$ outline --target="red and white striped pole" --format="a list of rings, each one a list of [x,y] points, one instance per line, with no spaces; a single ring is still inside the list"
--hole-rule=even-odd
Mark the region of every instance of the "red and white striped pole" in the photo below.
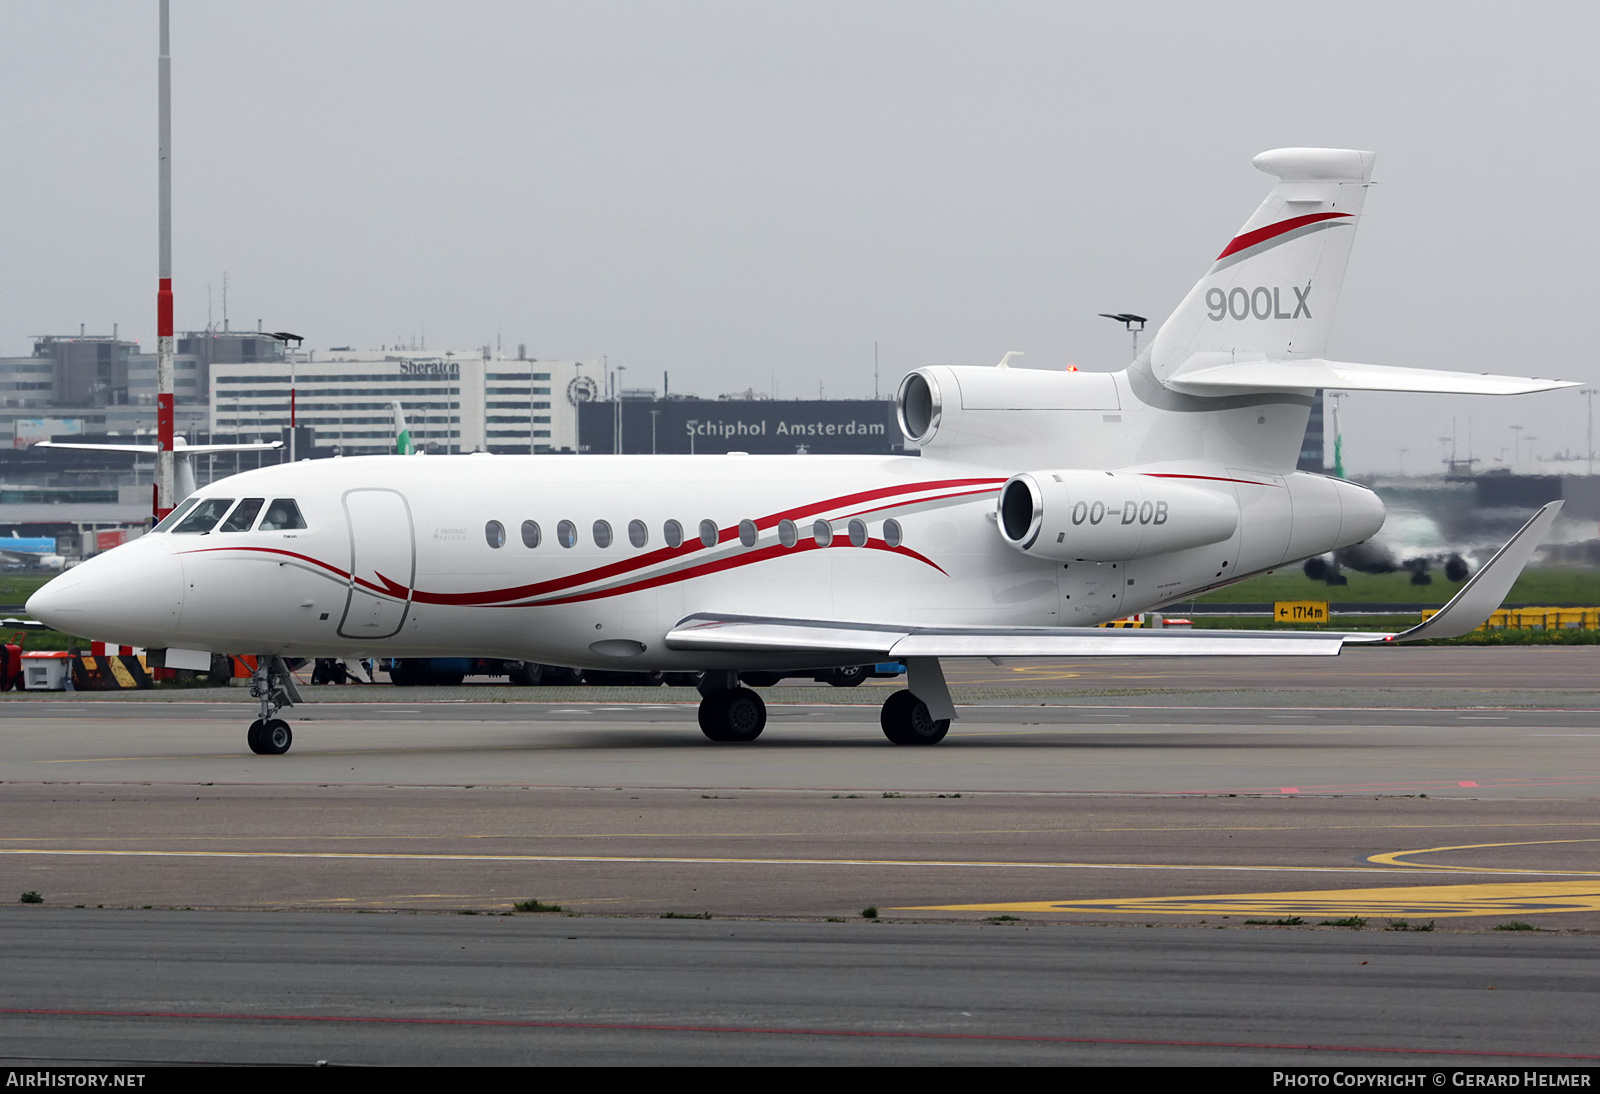
[[[175,483],[174,335],[171,257],[171,102],[169,39],[169,0],[159,0],[159,46],[158,67],[159,259],[157,309],[157,428],[159,449],[156,460],[154,516],[159,521],[176,506]]]

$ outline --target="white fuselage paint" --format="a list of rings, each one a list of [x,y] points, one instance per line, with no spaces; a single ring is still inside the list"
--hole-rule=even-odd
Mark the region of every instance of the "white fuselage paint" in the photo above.
[[[201,497],[295,499],[306,521],[304,530],[152,534],[89,561],[40,591],[29,608],[74,634],[132,645],[294,656],[493,656],[580,667],[649,669],[802,668],[793,655],[683,654],[666,649],[662,636],[687,615],[702,612],[918,625],[1090,625],[1149,609],[1371,536],[1383,522],[1377,497],[1351,483],[1288,471],[1305,426],[1305,398],[1285,397],[1205,401],[1162,393],[1178,407],[1146,403],[1131,376],[943,368],[935,380],[984,392],[961,406],[945,392],[942,421],[919,457],[791,456],[542,456],[368,457],[313,461],[252,471],[211,484]],[[1041,558],[1007,543],[996,524],[996,498],[1008,477],[1063,468],[1116,469],[1118,478],[1182,485],[1185,501],[1207,495],[1237,520],[1231,535],[1217,542],[1128,559]],[[1029,389],[1020,407],[994,394],[1008,374]],[[683,544],[670,548],[663,531],[670,520],[682,526]],[[539,524],[538,546],[523,545],[523,521]],[[701,543],[703,521],[715,522],[716,543]],[[632,521],[643,522],[647,543],[630,541]],[[596,521],[610,525],[610,545],[597,543]],[[575,544],[561,545],[562,521],[575,527]],[[504,545],[491,547],[490,521],[503,528]],[[831,528],[831,544],[818,544],[816,522]],[[865,543],[852,543],[852,521],[865,526]],[[784,520],[794,524],[794,545],[783,544]]]

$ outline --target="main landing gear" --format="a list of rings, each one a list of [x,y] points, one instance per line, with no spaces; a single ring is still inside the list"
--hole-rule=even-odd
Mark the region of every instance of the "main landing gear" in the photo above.
[[[758,738],[766,725],[766,710],[764,701],[754,690],[737,686],[737,672],[705,672],[700,685],[702,699],[698,711],[698,719],[701,730],[708,739],[719,743],[750,742]]]
[[[896,745],[935,745],[944,739],[956,715],[938,658],[907,658],[908,689],[895,692],[884,702],[879,720],[886,738]],[[726,671],[706,671],[699,684],[702,697],[698,712],[698,722],[706,738],[720,743],[755,741],[763,731],[766,721],[765,703],[755,691],[739,686],[739,673]]]
[[[944,739],[950,727],[950,718],[935,719],[929,709],[928,704],[908,690],[896,691],[884,704],[880,714],[880,722],[884,734],[893,743],[899,745],[933,745]]]
[[[282,755],[291,747],[293,737],[289,723],[276,717],[279,711],[300,701],[300,696],[287,666],[280,656],[262,655],[257,658],[257,666],[252,676],[250,688],[252,697],[258,700],[260,707],[259,717],[250,725],[246,740],[252,752],[261,755]]]

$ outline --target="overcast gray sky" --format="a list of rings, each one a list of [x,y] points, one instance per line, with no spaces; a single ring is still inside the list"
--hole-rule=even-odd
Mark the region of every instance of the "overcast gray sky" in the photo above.
[[[173,0],[175,277],[180,330],[220,320],[224,270],[234,326],[297,330],[316,348],[426,339],[430,348],[525,343],[535,357],[599,358],[628,367],[625,384],[714,393],[749,386],[790,396],[868,396],[877,340],[885,389],[922,363],[991,363],[1014,348],[1034,367],[1121,368],[1128,337],[1097,312],[1128,310],[1162,319],[1265,195],[1270,180],[1249,166],[1255,152],[1284,145],[1360,146],[1380,153],[1329,354],[1349,360],[1600,380],[1590,348],[1600,228],[1586,210],[1600,161],[1594,50],[1600,39],[1600,5],[1572,3],[1011,3],[423,2],[338,0],[214,3]],[[10,0],[0,7],[0,188],[6,261],[0,271],[0,354],[27,354],[33,333],[120,330],[154,349],[156,1]],[[1507,399],[1351,395],[1345,406],[1347,461],[1353,471],[1435,466],[1452,421],[1492,460],[1520,423],[1542,451],[1586,448],[1584,399],[1572,392]]]

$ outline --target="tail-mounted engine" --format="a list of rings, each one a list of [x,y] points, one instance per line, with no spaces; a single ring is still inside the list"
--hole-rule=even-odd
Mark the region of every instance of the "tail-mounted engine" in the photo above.
[[[1002,538],[1015,549],[1033,557],[1059,561],[1126,561],[1219,542],[1232,538],[1239,522],[1238,502],[1231,495],[1173,481],[1157,475],[1083,470],[1064,470],[1016,474],[1000,490],[997,522]]]

